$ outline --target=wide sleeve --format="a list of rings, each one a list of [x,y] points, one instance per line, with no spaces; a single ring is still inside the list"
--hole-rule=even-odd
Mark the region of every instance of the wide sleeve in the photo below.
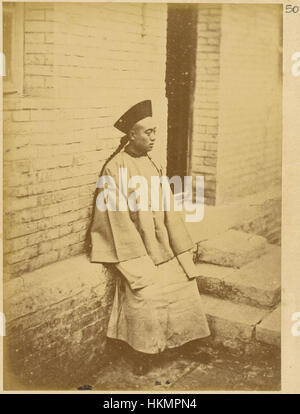
[[[116,264],[116,266],[119,271],[127,281],[131,289],[135,290],[147,287],[151,285],[157,281],[159,277],[159,269],[155,266],[153,260],[148,256],[143,256],[141,257],[121,262]]]
[[[97,202],[102,196],[103,188],[99,188],[91,229],[91,262],[116,263],[136,258],[147,255],[143,241],[130,216],[128,209],[124,211],[118,211],[118,207],[120,198],[124,197],[121,191],[119,191],[120,186],[119,179],[119,167],[118,163],[111,163],[104,170],[103,175],[111,177],[115,181],[116,211],[112,211],[109,207],[104,211],[98,208]],[[127,203],[127,200],[123,198],[120,202]]]
[[[176,256],[180,254],[189,250],[193,249],[194,243],[185,224],[182,213],[181,211],[176,211],[174,208],[174,196],[172,190],[170,190],[170,209],[166,209],[165,214],[165,225],[167,229],[169,237],[169,242],[171,247],[173,251]]]
[[[191,250],[184,252],[177,255],[177,259],[179,263],[183,269],[189,279],[193,279],[199,276],[199,274],[193,260],[193,254]]]
[[[170,197],[167,208],[165,208],[165,212],[164,223],[168,233],[169,241],[170,246],[175,256],[176,256],[189,250],[193,249],[194,243],[184,222],[182,212],[175,210],[174,196],[171,188],[167,180],[164,184],[169,186],[169,191],[164,194]],[[150,156],[149,158],[155,167],[160,177],[163,175],[163,168],[161,164],[157,164]]]

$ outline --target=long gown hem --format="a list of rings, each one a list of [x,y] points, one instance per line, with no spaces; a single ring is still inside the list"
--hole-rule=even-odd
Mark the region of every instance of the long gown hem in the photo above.
[[[119,337],[115,337],[111,335],[107,335],[107,338],[118,340],[123,342],[130,346],[130,347],[136,351],[147,354],[151,354],[154,355],[163,352],[168,349],[173,349],[184,345],[185,344],[194,340],[207,338],[212,334],[210,333],[207,334],[203,336],[201,336],[191,337],[182,341],[181,341],[175,345],[169,346],[171,345],[166,345],[165,347],[161,349],[157,349],[157,351],[150,352],[148,348],[147,350],[137,347],[126,340]]]

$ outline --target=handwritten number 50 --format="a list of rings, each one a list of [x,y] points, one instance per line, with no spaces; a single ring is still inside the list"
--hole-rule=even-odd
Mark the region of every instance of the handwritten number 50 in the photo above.
[[[288,13],[298,13],[299,9],[299,6],[295,5],[297,6],[289,5],[291,4],[285,6],[285,12]]]

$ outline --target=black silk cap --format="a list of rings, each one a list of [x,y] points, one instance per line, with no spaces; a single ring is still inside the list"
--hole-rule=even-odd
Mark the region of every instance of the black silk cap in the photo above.
[[[127,134],[133,126],[134,124],[147,117],[152,117],[152,105],[151,100],[145,100],[140,102],[133,106],[127,111],[118,119],[114,125],[114,127]]]

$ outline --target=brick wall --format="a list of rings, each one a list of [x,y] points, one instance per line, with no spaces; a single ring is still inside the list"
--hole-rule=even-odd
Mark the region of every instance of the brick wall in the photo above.
[[[113,123],[122,112],[140,99],[151,98],[162,103],[157,110],[162,139],[155,153],[165,160],[166,134],[165,68],[166,6],[149,4],[66,4],[26,3],[24,7],[24,84],[21,93],[4,97],[4,132],[5,250],[6,278],[10,278],[82,252],[90,219],[95,184],[103,162],[117,146],[121,135],[112,128]]]
[[[208,5],[199,5],[198,14],[198,36],[196,78],[193,125],[192,153],[190,169],[193,174],[205,175],[205,204],[223,204],[261,190],[280,181],[281,167],[281,65],[280,61],[281,27],[280,21],[281,13],[281,6],[275,5]]]
[[[80,255],[36,270],[25,277],[17,277],[5,283],[5,298],[4,307],[6,319],[6,335],[4,339],[4,389],[76,389],[84,379],[103,367],[107,360],[104,354],[107,325],[111,307],[114,285],[112,274],[101,265],[89,263],[85,255]]]
[[[262,205],[258,205],[261,214],[257,213],[251,220],[246,220],[241,224],[235,227],[235,229],[244,231],[244,232],[257,234],[262,236],[266,238],[270,244],[274,244],[281,245],[281,194],[279,194],[277,198],[271,198],[266,200]]]
[[[263,190],[279,182],[281,174],[281,89],[282,85],[280,43],[281,45],[281,5],[223,5],[222,10],[222,22],[220,68],[220,90],[219,137],[217,175],[217,204],[226,203],[243,196]]]
[[[198,33],[197,44],[195,93],[194,103],[193,126],[192,152],[190,169],[192,174],[205,176],[205,204],[215,204],[216,177],[218,124],[219,106],[220,46],[221,15],[222,10],[220,5],[210,5],[206,4],[198,6],[198,25],[197,29]]]

